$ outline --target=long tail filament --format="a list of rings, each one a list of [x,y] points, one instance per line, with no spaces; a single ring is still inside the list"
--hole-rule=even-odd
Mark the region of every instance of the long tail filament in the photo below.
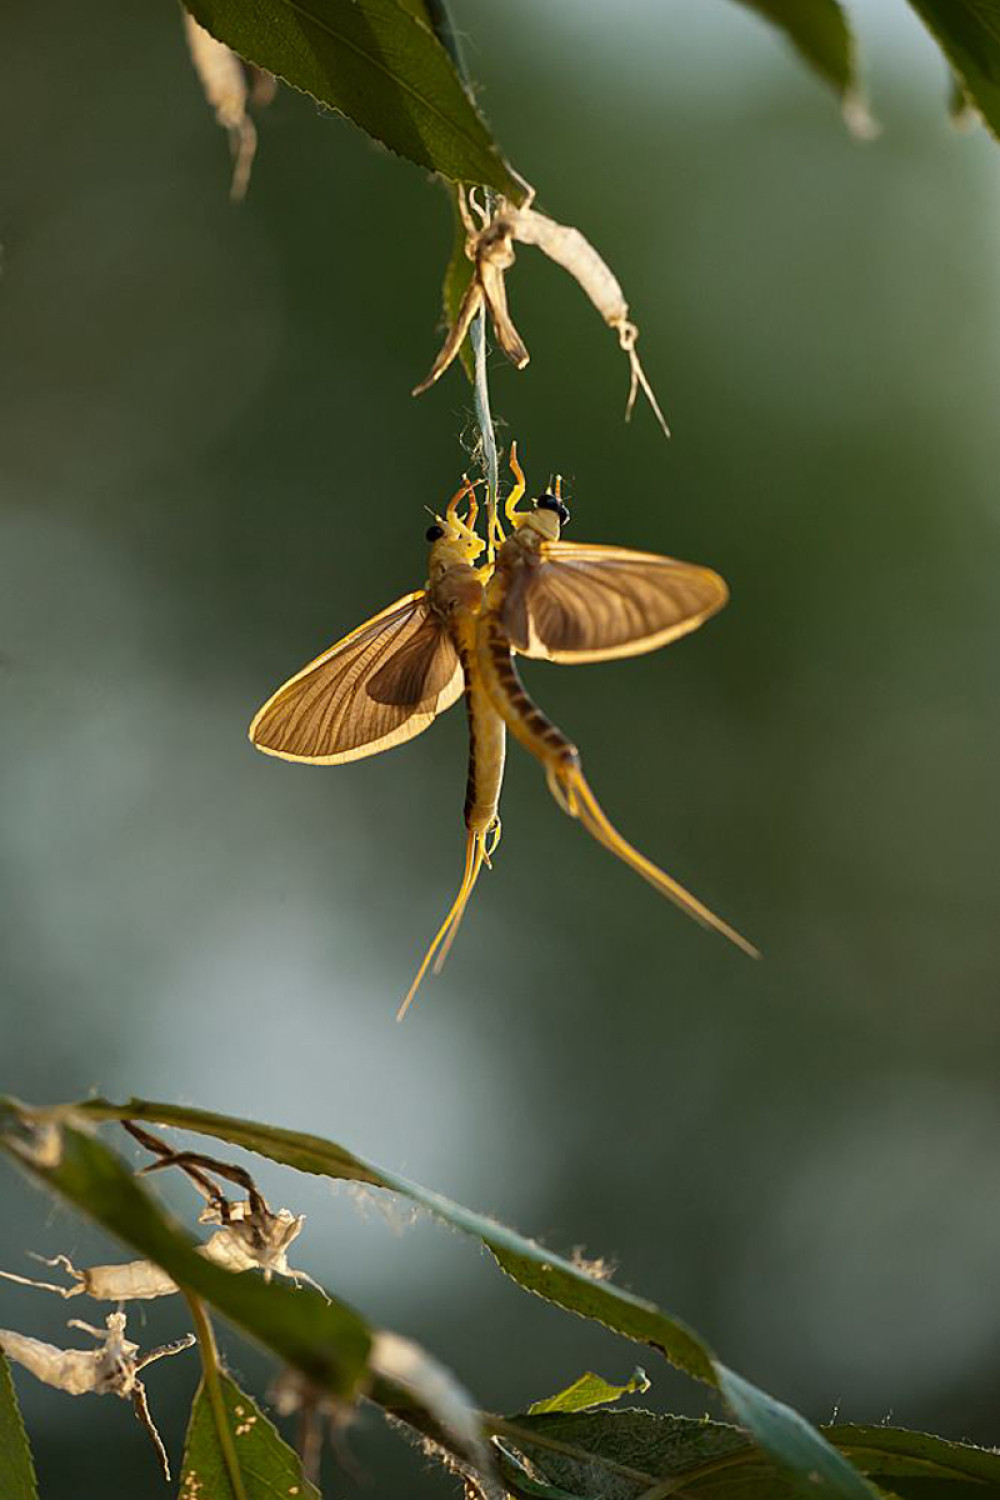
[[[487,840],[490,830],[471,830],[467,832],[464,876],[457,895],[446,917],[426,953],[414,979],[397,1013],[397,1022],[403,1019],[433,961],[435,972],[439,972],[456,934],[484,863],[488,863]]]
[[[653,887],[701,924],[722,934],[749,956],[759,959],[760,951],[738,932],[718,917],[699,900],[640,853],[617,832],[600,807],[578,764],[563,761],[552,763],[547,768],[548,784],[555,799],[567,814],[578,819],[593,837],[650,883]]]

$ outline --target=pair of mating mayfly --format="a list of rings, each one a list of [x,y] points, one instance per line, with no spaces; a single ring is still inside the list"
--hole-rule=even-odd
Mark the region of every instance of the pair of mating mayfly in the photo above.
[[[440,971],[484,862],[488,865],[501,831],[498,813],[507,729],[541,762],[557,803],[605,846],[689,915],[723,934],[753,957],[758,950],[627,842],[610,824],[585,780],[577,749],[528,697],[514,665],[514,653],[571,664],[644,654],[693,630],[725,604],[729,591],[719,574],[699,566],[623,548],[565,542],[560,535],[569,518],[559,479],[525,511],[520,509],[526,481],[512,444],[510,462],[516,481],[504,508],[513,532],[506,537],[494,517],[490,542],[491,565],[475,567],[486,545],[474,530],[479,506],[468,478],[426,535],[431,544],[428,582],[353,631],[284,684],[257,713],[249,729],[250,740],[260,750],[289,760],[332,765],[380,752],[416,736],[464,693],[469,718],[470,748],[465,814],[466,856],[462,885],[398,1012],[402,1019],[430,965]]]

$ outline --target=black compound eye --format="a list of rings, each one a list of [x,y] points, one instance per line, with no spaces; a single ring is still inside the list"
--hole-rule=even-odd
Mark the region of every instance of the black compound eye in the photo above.
[[[440,524],[434,524],[427,528],[425,535],[427,541],[433,543],[443,538],[445,534],[444,529]]]
[[[535,500],[536,508],[550,510],[557,514],[562,526],[567,525],[570,519],[570,511],[557,496],[547,493]]]

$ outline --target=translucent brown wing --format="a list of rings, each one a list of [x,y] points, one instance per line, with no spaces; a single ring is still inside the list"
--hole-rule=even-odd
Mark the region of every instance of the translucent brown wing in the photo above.
[[[537,561],[514,570],[500,612],[512,646],[523,655],[566,663],[584,663],[643,654],[693,630],[725,604],[729,594],[724,580],[710,569],[669,558],[622,548],[562,542],[542,542]]]
[[[342,763],[381,752],[416,736],[463,694],[463,675],[459,657],[444,625],[429,608],[426,593],[420,590],[401,599],[345,637],[286,682],[256,714],[248,734],[257,749],[285,759],[327,764]]]

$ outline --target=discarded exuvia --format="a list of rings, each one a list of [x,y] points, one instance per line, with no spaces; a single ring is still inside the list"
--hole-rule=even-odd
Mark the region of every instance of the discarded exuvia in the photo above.
[[[436,382],[456,357],[475,317],[486,307],[489,313],[499,345],[519,370],[529,363],[529,352],[513,322],[507,302],[505,275],[515,263],[514,242],[535,246],[574,277],[607,324],[616,332],[630,363],[630,386],[625,419],[630,419],[638,390],[642,389],[666,435],[670,436],[666,420],[645,374],[636,349],[638,331],[618,279],[579,229],[561,224],[533,208],[533,190],[521,205],[500,196],[492,212],[480,211],[481,225],[474,222],[464,190],[459,186],[456,197],[466,232],[465,251],[474,268],[453,324],[427,377],[414,388],[413,395],[421,394]]]

